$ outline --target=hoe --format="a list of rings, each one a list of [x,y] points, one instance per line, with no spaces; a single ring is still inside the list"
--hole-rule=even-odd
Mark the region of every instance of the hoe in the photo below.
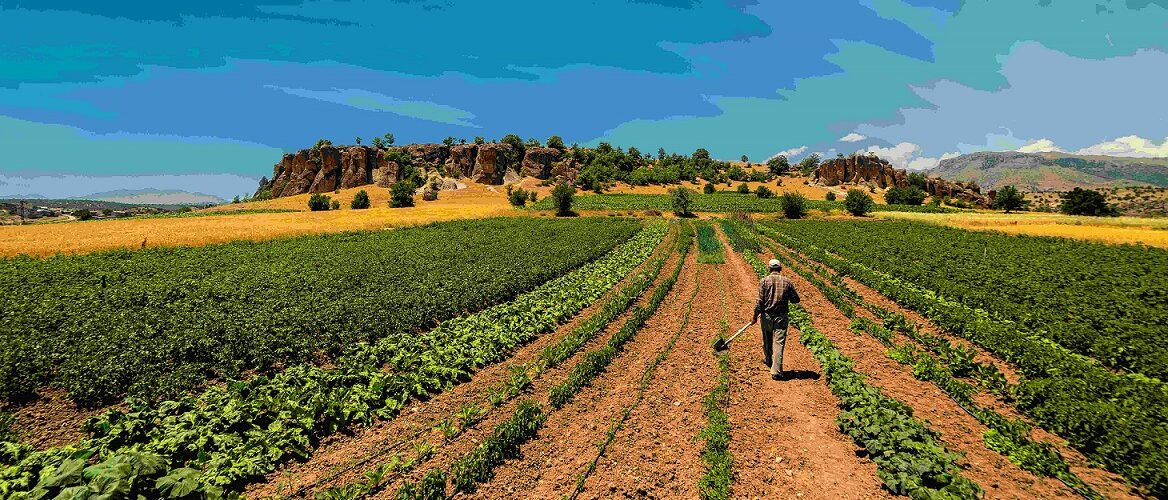
[[[720,339],[715,343],[714,348],[715,352],[722,352],[728,350],[730,341],[731,342],[754,323],[748,323],[741,328],[733,335],[726,340]]]

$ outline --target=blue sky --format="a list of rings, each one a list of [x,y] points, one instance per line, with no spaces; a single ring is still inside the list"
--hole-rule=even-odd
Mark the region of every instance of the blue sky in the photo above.
[[[927,168],[946,156],[981,150],[1100,152],[1133,156],[1168,156],[1165,83],[1168,79],[1168,0],[875,0],[810,2],[663,0],[570,2],[421,0],[125,2],[0,0],[0,149],[0,195],[82,196],[91,185],[195,190],[225,197],[250,191],[283,152],[309,146],[322,136],[342,144],[392,131],[400,142],[439,142],[444,136],[497,138],[509,133],[544,139],[555,133],[581,145],[607,141],[620,145],[685,152],[705,146],[715,157],[765,159],[773,155],[875,151],[902,167]]]

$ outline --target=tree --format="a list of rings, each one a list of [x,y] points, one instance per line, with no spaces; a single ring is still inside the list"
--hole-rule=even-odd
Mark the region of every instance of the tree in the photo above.
[[[639,163],[642,157],[641,153],[638,148],[634,147],[629,147],[627,153],[628,156],[635,162]]]
[[[690,189],[683,187],[679,187],[670,191],[672,207],[674,214],[683,217],[692,215],[690,211],[694,194]]]
[[[329,210],[331,198],[330,197],[321,193],[313,193],[308,200],[308,206],[311,211],[325,211]]]
[[[394,134],[388,132],[383,135],[383,141],[384,145],[389,146],[395,144],[395,139]]]
[[[745,155],[745,154],[741,156],[741,161],[744,163],[748,163],[749,165],[749,159],[748,155]]]
[[[73,216],[78,219],[83,221],[93,219],[93,213],[87,209],[80,209],[82,210],[77,210],[73,212]]]
[[[737,186],[737,192],[740,194],[749,194],[750,192],[749,186],[745,183],[742,183]]]
[[[789,161],[785,155],[777,155],[767,161],[768,170],[772,174],[777,176],[786,174],[789,171],[790,167]]]
[[[837,195],[832,191],[828,191],[825,196],[825,200],[828,201],[836,201],[837,199]]]
[[[414,197],[416,186],[411,180],[405,179],[392,184],[390,190],[391,195],[390,200],[390,207],[395,208],[414,207]]]
[[[352,209],[368,209],[370,206],[370,200],[368,194],[365,190],[359,190],[355,195],[350,205]]]
[[[384,146],[384,145],[383,141],[381,137],[374,137],[371,143],[374,147],[380,148]]]
[[[1088,189],[1074,188],[1073,190],[1062,195],[1062,203],[1059,210],[1064,214],[1077,215],[1100,216],[1114,216],[1119,215],[1119,211],[1114,207],[1107,204],[1105,196],[1100,192]]]
[[[916,172],[909,173],[907,178],[909,185],[917,187],[922,190],[927,190],[927,177],[922,173]]]
[[[362,141],[362,138],[359,136],[358,135],[355,139],[355,141],[356,145],[360,145]]]
[[[231,202],[233,204],[237,204],[241,203],[240,197],[237,195],[235,196],[234,196]]]
[[[455,138],[451,137],[453,136],[449,136],[442,141],[443,145],[447,146],[448,147],[453,146],[455,142]]]
[[[794,191],[787,191],[780,198],[781,206],[785,217],[789,219],[799,219],[806,215],[806,200],[804,196]]]
[[[858,216],[862,216],[870,212],[874,205],[874,202],[868,194],[858,189],[850,189],[847,194],[844,201],[845,209],[853,215]]]
[[[897,186],[888,189],[885,193],[885,200],[887,204],[902,205],[921,205],[928,194],[916,186],[901,187]]]
[[[1007,185],[998,191],[993,201],[992,207],[995,209],[1003,209],[1006,213],[1023,208],[1026,204],[1024,197],[1013,185]]]
[[[666,155],[666,151],[663,147],[658,149],[658,159],[659,161],[663,161],[665,159]]]
[[[481,145],[485,143],[485,141],[484,137],[480,136],[476,136],[474,139],[474,144],[479,145]]]
[[[695,160],[711,160],[710,154],[707,149],[702,148],[698,148],[691,157]]]
[[[773,191],[766,186],[761,185],[756,188],[755,193],[757,197],[764,199],[768,199],[773,197],[774,195]]]
[[[319,139],[314,145],[313,148],[315,149],[319,149],[326,146],[331,146],[332,144],[330,140],[321,138],[323,139]]]
[[[561,150],[567,149],[561,137],[557,135],[553,135],[547,139],[547,147],[556,149]]]
[[[712,182],[707,182],[703,188],[703,193],[706,194],[713,194],[716,190],[715,186]]]
[[[575,193],[575,188],[566,182],[562,182],[555,187],[551,194],[554,200],[554,204],[557,208],[557,215],[561,216],[572,215],[571,209]]]
[[[809,175],[819,165],[820,157],[817,153],[813,153],[802,160],[799,164],[801,173],[805,176]]]
[[[542,145],[538,139],[534,138],[529,138],[527,141],[526,145],[527,147],[536,148],[543,146]]]

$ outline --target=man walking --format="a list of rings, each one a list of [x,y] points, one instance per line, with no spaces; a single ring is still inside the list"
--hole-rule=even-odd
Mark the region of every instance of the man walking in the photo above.
[[[769,263],[770,274],[761,279],[759,297],[755,307],[752,323],[757,323],[761,314],[764,362],[770,368],[771,378],[776,381],[785,379],[782,367],[783,355],[789,322],[789,303],[800,303],[800,298],[790,280],[780,274],[783,265],[776,259],[771,259]]]

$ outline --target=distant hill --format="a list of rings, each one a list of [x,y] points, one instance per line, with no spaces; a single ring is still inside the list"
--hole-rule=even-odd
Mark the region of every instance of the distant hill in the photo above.
[[[1085,156],[1056,153],[984,152],[978,152],[944,160],[935,168],[929,171],[929,175],[956,181],[976,182],[985,190],[994,190],[1010,184],[1026,191],[1038,192],[1053,191],[1068,191],[1076,187],[1097,189],[1131,186],[1147,186],[1168,187],[1168,158],[1136,158],[1101,156]]]
[[[133,205],[208,205],[225,203],[227,201],[212,195],[186,191],[149,189],[129,190],[125,189],[91,194],[77,198],[81,199],[112,202]]]

